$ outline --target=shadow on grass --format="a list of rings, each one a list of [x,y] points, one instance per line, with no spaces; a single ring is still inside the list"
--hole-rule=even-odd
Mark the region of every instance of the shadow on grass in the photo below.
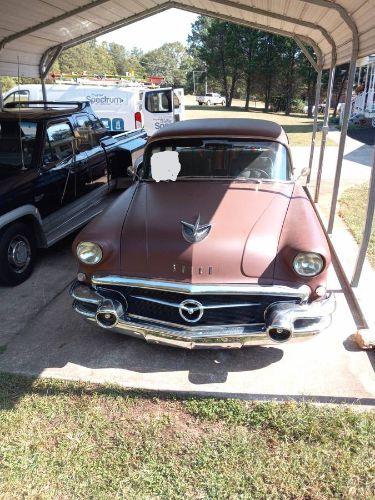
[[[375,406],[375,398],[334,397],[315,395],[310,396],[296,395],[262,394],[238,394],[222,392],[216,393],[195,393],[191,391],[159,391],[127,389],[113,384],[97,384],[85,382],[48,379],[43,379],[35,377],[5,373],[0,372],[0,411],[8,411],[14,409],[25,395],[52,396],[66,395],[78,397],[100,395],[111,397],[118,397],[150,400],[157,398],[163,401],[179,400],[180,401],[212,399],[218,400],[229,399],[258,402],[289,402],[293,401],[299,403],[321,403],[366,406]]]

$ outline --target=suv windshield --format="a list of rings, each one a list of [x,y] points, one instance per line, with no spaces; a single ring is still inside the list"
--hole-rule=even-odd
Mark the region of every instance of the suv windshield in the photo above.
[[[18,121],[16,120],[0,120],[0,175],[16,173],[19,170],[31,167],[34,150],[37,126],[36,122],[25,120]]]
[[[164,181],[188,178],[225,178],[247,180],[259,179],[287,181],[291,179],[291,168],[289,154],[286,147],[278,142],[266,141],[246,141],[215,139],[196,140],[183,139],[176,141],[167,141],[153,145],[147,150],[145,158],[145,178],[157,181]]]

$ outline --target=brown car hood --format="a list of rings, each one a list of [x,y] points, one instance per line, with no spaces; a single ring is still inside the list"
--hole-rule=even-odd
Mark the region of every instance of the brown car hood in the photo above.
[[[281,231],[294,186],[292,183],[265,183],[257,184],[248,182],[206,181],[196,181],[159,182],[144,182],[140,184],[124,223],[121,239],[121,274],[128,276],[138,276],[201,283],[232,283],[252,280],[257,281],[272,282],[276,255]],[[195,222],[199,214],[201,224],[211,223],[212,227],[208,236],[202,241],[191,244],[183,239],[181,220],[191,223]]]

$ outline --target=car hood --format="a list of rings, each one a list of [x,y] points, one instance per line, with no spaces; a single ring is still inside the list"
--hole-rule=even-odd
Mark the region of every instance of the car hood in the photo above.
[[[280,235],[293,190],[293,183],[263,183],[220,181],[210,181],[144,182],[140,183],[124,222],[121,239],[121,271],[123,275],[199,283],[238,283],[252,278],[256,281],[272,282],[275,261]],[[183,238],[181,220],[194,225],[199,215],[201,224],[211,224],[211,229],[207,237],[197,243],[189,243]]]

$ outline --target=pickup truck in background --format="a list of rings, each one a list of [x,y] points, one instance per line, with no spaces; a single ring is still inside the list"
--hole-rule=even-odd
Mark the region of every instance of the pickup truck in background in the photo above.
[[[207,93],[207,94],[199,96],[197,96],[196,101],[197,101],[199,105],[205,105],[209,106],[214,105],[220,105],[225,106],[226,102],[226,98],[220,94],[218,93]]]
[[[125,188],[133,182],[127,171],[143,153],[148,136],[143,129],[115,135],[106,129],[94,113],[88,102],[51,102],[29,101],[9,104],[0,113],[0,283],[9,286],[18,285],[27,279],[32,272],[38,248],[47,248],[85,224],[102,211],[111,199],[110,192],[117,188]]]

